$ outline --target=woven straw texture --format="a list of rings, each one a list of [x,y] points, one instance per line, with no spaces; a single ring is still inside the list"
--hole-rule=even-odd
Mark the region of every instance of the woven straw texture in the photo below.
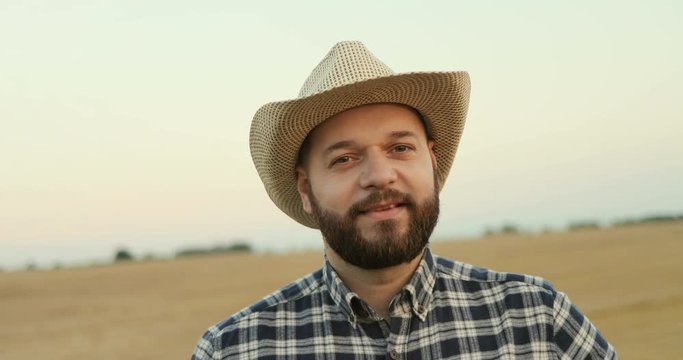
[[[470,87],[469,75],[465,72],[425,72],[396,74],[372,54],[359,42],[342,42],[335,45],[306,80],[297,99],[266,104],[257,111],[252,121],[250,136],[250,149],[253,162],[271,200],[286,214],[303,225],[313,228],[318,228],[315,219],[304,211],[296,186],[296,161],[299,149],[309,132],[318,125],[335,114],[357,106],[375,103],[396,103],[408,105],[416,109],[423,115],[435,143],[434,150],[437,159],[440,184],[444,184],[451,167],[465,123],[469,99]]]

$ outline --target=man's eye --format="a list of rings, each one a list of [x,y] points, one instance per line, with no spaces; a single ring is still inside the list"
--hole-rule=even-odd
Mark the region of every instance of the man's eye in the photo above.
[[[351,160],[350,156],[342,156],[340,157],[335,159],[332,163],[332,165],[346,163],[350,161]]]
[[[397,152],[401,153],[406,152],[410,150],[410,147],[406,145],[400,144],[395,146],[394,146],[393,150],[395,151],[393,152]]]

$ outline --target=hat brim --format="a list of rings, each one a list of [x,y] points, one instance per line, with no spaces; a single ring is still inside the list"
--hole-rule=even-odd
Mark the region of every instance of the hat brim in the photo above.
[[[299,223],[312,228],[318,228],[315,218],[304,211],[298,191],[295,167],[300,147],[310,131],[330,117],[343,111],[362,105],[377,103],[395,103],[404,104],[414,108],[423,115],[435,144],[434,151],[437,160],[439,183],[443,186],[450,170],[464,126],[469,102],[470,82],[467,71],[453,72],[420,72],[399,74],[356,82],[298,99],[269,103],[261,107],[254,116],[250,132],[250,151],[258,173],[271,200],[284,212]]]

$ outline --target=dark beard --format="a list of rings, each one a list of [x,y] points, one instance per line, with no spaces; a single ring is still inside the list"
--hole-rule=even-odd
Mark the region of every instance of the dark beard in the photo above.
[[[313,212],[317,219],[320,230],[327,243],[342,259],[351,264],[364,269],[379,269],[393,266],[411,261],[419,255],[428,243],[432,232],[437,222],[439,213],[439,199],[436,190],[430,199],[418,206],[411,196],[393,189],[374,192],[364,199],[356,203],[342,216],[326,211],[320,208],[309,185],[309,191]],[[398,232],[398,223],[394,220],[385,220],[375,224],[375,231],[376,238],[371,240],[364,238],[355,224],[355,219],[362,213],[361,209],[365,209],[378,202],[388,200],[397,201],[403,204],[408,211],[410,219],[408,228],[402,236]]]

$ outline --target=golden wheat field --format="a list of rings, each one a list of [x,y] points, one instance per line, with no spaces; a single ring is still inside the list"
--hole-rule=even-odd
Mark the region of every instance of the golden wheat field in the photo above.
[[[319,267],[322,261],[321,251],[288,255],[257,255],[239,254],[120,264],[97,267],[25,272],[0,273],[0,359],[185,359],[189,357],[197,340],[207,327],[292,280]],[[683,222],[676,222],[538,235],[497,236],[478,240],[439,242],[432,245],[436,254],[504,271],[523,272],[542,276],[552,281],[558,289],[566,293],[592,319],[625,359],[670,359],[683,358]]]

